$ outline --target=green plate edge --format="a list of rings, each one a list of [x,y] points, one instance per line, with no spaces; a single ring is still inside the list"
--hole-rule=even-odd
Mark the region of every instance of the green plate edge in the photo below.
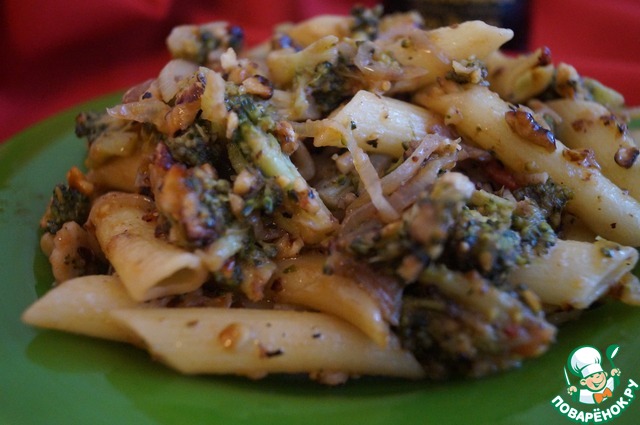
[[[153,362],[146,353],[131,347],[57,332],[32,329],[20,322],[21,312],[49,287],[52,278],[46,258],[39,252],[37,224],[54,184],[63,180],[69,167],[82,161],[86,147],[73,135],[74,117],[79,111],[102,108],[117,103],[119,95],[109,95],[70,109],[38,124],[15,136],[0,146],[0,283],[2,290],[0,311],[0,425],[51,424],[250,424],[254,425],[321,424],[509,424],[572,423],[553,408],[550,400],[566,391],[563,368],[570,352],[580,345],[592,345],[603,351],[610,343],[621,346],[615,365],[622,370],[622,381],[640,381],[640,310],[619,304],[605,304],[584,313],[582,318],[561,328],[556,345],[541,358],[525,362],[520,369],[483,379],[436,383],[367,378],[357,379],[337,388],[326,388],[300,377],[272,377],[259,381],[227,376],[183,376]],[[640,401],[628,405],[611,423],[640,424]],[[613,395],[622,395],[620,387]]]

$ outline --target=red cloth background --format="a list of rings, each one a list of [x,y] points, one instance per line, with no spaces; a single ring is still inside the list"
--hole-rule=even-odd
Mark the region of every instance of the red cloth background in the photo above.
[[[260,0],[219,1],[215,0],[28,0],[6,0],[0,4],[0,93],[0,141],[47,117],[73,105],[101,95],[123,89],[157,74],[168,57],[164,42],[171,28],[178,24],[225,20],[243,27],[249,44],[254,44],[269,36],[272,26],[283,21],[298,21],[320,13],[347,13],[355,3],[372,5],[377,2],[370,0],[279,0],[275,2]],[[584,75],[594,77],[623,93],[629,104],[640,104],[640,57],[637,53],[640,40],[640,3],[636,0],[530,0],[530,47],[550,46],[554,61],[571,63]]]

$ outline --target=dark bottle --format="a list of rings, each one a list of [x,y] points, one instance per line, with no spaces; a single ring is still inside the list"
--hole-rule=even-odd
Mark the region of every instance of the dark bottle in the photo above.
[[[528,47],[528,30],[529,10],[528,0],[388,0],[384,0],[383,4],[385,12],[405,11],[414,10],[420,12],[424,19],[427,28],[436,28],[470,20],[481,20],[495,26],[512,29],[515,37],[503,47],[506,49],[516,51],[525,51]]]

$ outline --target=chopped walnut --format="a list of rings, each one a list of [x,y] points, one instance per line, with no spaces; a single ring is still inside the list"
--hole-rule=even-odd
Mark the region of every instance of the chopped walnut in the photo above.
[[[522,109],[518,109],[516,110],[512,110],[505,113],[505,119],[511,129],[519,136],[534,144],[542,147],[551,152],[555,151],[556,145],[555,138],[552,132],[546,129],[536,122],[532,114]]]
[[[626,169],[628,169],[632,167],[640,153],[639,149],[635,147],[620,147],[614,157],[615,162],[620,166]]]
[[[263,99],[270,99],[273,95],[273,87],[270,81],[266,78],[260,75],[255,75],[248,78],[243,81],[242,84],[246,90],[247,93],[255,95]]]
[[[563,157],[569,161],[577,163],[587,168],[592,168],[599,169],[600,165],[598,164],[594,154],[593,150],[589,149],[583,149],[579,150],[575,149],[565,149],[562,153]]]

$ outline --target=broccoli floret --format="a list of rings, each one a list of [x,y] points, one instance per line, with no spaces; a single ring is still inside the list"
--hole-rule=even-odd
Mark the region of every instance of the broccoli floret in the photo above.
[[[256,278],[255,270],[260,270],[268,276],[273,268],[273,263],[272,259],[275,257],[277,249],[271,245],[264,243],[258,243],[253,238],[248,237],[242,247],[233,257],[229,259],[221,269],[212,274],[213,280],[219,288],[230,290],[238,289],[247,278],[252,279]]]
[[[512,218],[512,229],[519,234],[522,244],[523,256],[528,258],[532,255],[541,255],[547,252],[557,241],[557,236],[553,228],[545,216],[545,212],[534,203],[528,200],[518,202]]]
[[[75,132],[78,138],[85,138],[88,144],[89,148],[85,164],[89,169],[97,167],[115,157],[123,157],[132,155],[135,150],[141,145],[143,139],[140,136],[140,132],[145,125],[132,121],[113,117],[105,111],[103,112],[84,112],[79,114],[76,118],[76,125]]]
[[[130,121],[121,119],[110,116],[106,111],[99,112],[93,111],[79,113],[76,117],[75,135],[80,138],[85,138],[90,146],[100,138],[109,136],[117,138],[127,130],[135,125]]]
[[[78,190],[62,183],[55,186],[51,200],[42,221],[42,227],[49,233],[54,234],[67,222],[74,221],[81,225],[85,223],[88,217],[90,209],[90,198]]]
[[[486,65],[480,60],[476,58],[472,58],[464,60],[458,61],[453,61],[452,66],[452,70],[447,73],[445,77],[447,80],[451,80],[459,84],[471,84],[488,85],[486,79],[488,75],[488,71]]]
[[[241,191],[228,180],[218,177],[214,169],[208,164],[187,169],[181,164],[175,163],[166,170],[162,186],[155,188],[156,205],[160,214],[155,234],[166,238],[171,242],[189,250],[200,250],[206,253],[206,263],[212,277],[210,284],[221,290],[243,293],[249,298],[255,300],[262,298],[262,289],[270,277],[275,267],[271,260],[277,252],[267,239],[268,233],[257,229],[267,229],[274,220],[269,214],[278,207],[282,196],[272,183],[263,180],[259,172],[252,177],[248,169],[243,171],[243,179],[251,184],[244,184]]]
[[[431,378],[440,379],[456,376],[481,376],[517,366],[525,358],[539,356],[553,343],[556,328],[547,322],[535,303],[528,302],[531,298],[511,288],[504,290],[498,289],[476,273],[463,273],[451,271],[442,266],[429,266],[421,275],[419,281],[405,289],[399,323],[396,331],[404,347],[412,352]]]
[[[465,177],[458,173],[449,173],[440,178],[430,192],[423,192],[413,206],[405,211],[400,220],[382,226],[376,224],[375,220],[367,222],[364,230],[353,230],[353,236],[340,237],[336,246],[350,254],[368,262],[382,271],[400,277],[406,284],[414,282],[423,268],[440,258],[456,220],[465,206],[474,185]]]
[[[214,53],[221,53],[232,47],[236,52],[241,51],[244,41],[244,34],[241,28],[237,26],[230,26],[225,23],[216,22],[197,26],[198,25],[187,25],[175,27],[167,39],[167,44],[170,52],[173,57],[188,60],[203,65],[207,65],[210,61],[218,59]]]
[[[256,170],[243,169],[241,190],[228,180],[218,177],[214,169],[208,164],[187,169],[181,164],[173,164],[165,175],[163,187],[156,191],[156,202],[161,217],[156,233],[166,235],[170,241],[189,250],[200,249],[209,254],[207,264],[212,274],[213,282],[220,288],[245,292],[250,299],[259,298],[260,285],[265,284],[274,268],[272,260],[277,251],[266,239],[267,232],[256,233],[256,229],[266,229],[274,219],[269,215],[278,208],[283,196],[274,183],[265,178]],[[257,268],[262,272],[252,273]]]
[[[265,178],[274,180],[286,195],[281,210],[276,216],[277,224],[294,235],[300,237],[307,242],[316,243],[323,239],[335,229],[336,221],[314,190],[307,183],[291,160],[282,150],[275,133],[277,123],[274,117],[274,111],[261,99],[253,95],[239,93],[236,87],[229,85],[227,89],[227,107],[238,116],[238,126],[232,137],[229,148],[229,156],[234,167],[238,173],[247,167],[254,167],[260,171]]]
[[[201,168],[194,168],[185,176],[184,183],[189,195],[186,201],[185,210],[188,211],[188,218],[178,223],[182,226],[181,232],[184,236],[187,245],[204,246],[221,237],[233,219],[229,203],[230,184],[227,180],[214,178],[215,176]]]
[[[81,138],[85,137],[90,145],[94,141],[108,129],[113,119],[106,112],[99,112],[91,111],[89,112],[83,112],[76,116],[76,122],[75,133],[77,137]]]
[[[406,211],[398,222],[372,228],[342,242],[342,246],[353,255],[366,260],[380,268],[398,275],[408,283],[413,282],[422,269],[432,264],[442,264],[450,269],[462,272],[474,271],[500,285],[506,275],[514,266],[526,264],[534,255],[546,253],[557,241],[557,235],[547,220],[548,212],[529,199],[516,202],[482,191],[476,191],[467,199],[461,194],[456,195],[456,190],[442,190],[448,183],[437,184],[431,194],[425,195]],[[557,205],[556,213],[560,214],[561,206]]]
[[[529,200],[533,202],[540,210],[545,218],[553,229],[557,230],[560,224],[561,218],[561,214],[568,201],[572,199],[573,195],[571,190],[555,183],[551,179],[547,179],[547,181],[543,183],[529,185],[514,190],[513,195],[518,201]]]
[[[397,277],[404,286],[399,322],[395,330],[405,348],[413,353],[431,377],[435,379],[453,376],[479,376],[515,366],[524,358],[536,356],[545,351],[553,339],[555,328],[546,321],[540,311],[540,301],[529,291],[509,285],[504,276],[513,266],[542,251],[555,241],[555,235],[546,222],[542,213],[533,203],[517,202],[477,190],[467,177],[451,171],[438,178],[430,192],[425,192],[400,220],[382,225],[370,222],[363,223],[363,229],[354,230],[356,237],[341,237],[333,247],[368,262],[380,273]]]
[[[205,126],[195,123],[179,134],[174,137],[167,137],[164,141],[172,157],[177,161],[189,167],[200,165],[211,162],[215,156],[214,145],[211,135]]]
[[[273,215],[277,209],[284,202],[284,193],[280,187],[273,178],[266,179],[256,170],[251,172],[255,177],[254,184],[252,190],[243,196],[243,206],[241,210],[241,216],[247,217],[254,213]]]
[[[241,93],[237,86],[230,84],[227,87],[227,95],[225,99],[227,108],[237,114],[240,125],[247,124],[255,126],[265,132],[271,132],[275,129],[276,121],[274,118],[275,112],[270,104],[264,100],[254,95]]]
[[[354,22],[351,28],[352,37],[358,39],[374,40],[377,38],[379,30],[380,19],[383,13],[382,5],[378,5],[372,8],[368,8],[361,6],[352,7],[351,14],[354,18]]]
[[[532,201],[513,202],[482,191],[476,191],[468,204],[459,214],[448,238],[442,257],[449,268],[461,271],[476,270],[483,276],[499,282],[514,266],[526,264],[532,256],[545,254],[557,242],[557,235],[546,219],[546,214]]]
[[[335,65],[330,62],[322,62],[317,65],[311,78],[306,84],[321,116],[325,116],[358,91],[361,85],[347,76],[354,74],[353,71],[347,72],[348,65],[343,57],[339,56],[338,61]]]
[[[615,110],[623,107],[625,103],[624,95],[594,79],[580,75],[576,69],[569,65],[562,63],[554,68],[551,80],[546,88],[539,94],[536,97],[541,100],[546,101],[561,98],[571,98],[577,100],[583,100],[596,102],[604,106],[609,109]]]
[[[201,27],[199,35],[199,50],[195,61],[200,64],[206,64],[208,58],[210,53],[218,49],[222,51],[231,48],[236,51],[240,51],[242,49],[244,41],[244,33],[241,27],[235,26],[230,26],[227,31],[227,33],[222,36],[216,34],[205,27]]]
[[[521,255],[521,239],[517,231],[511,229],[510,217],[502,217],[495,215],[485,216],[477,210],[465,207],[461,212],[456,221],[446,245],[444,258],[447,265],[453,269],[464,271],[475,269],[480,271],[483,275],[491,277],[504,272],[519,263]]]
[[[193,167],[205,164],[212,164],[218,173],[218,174],[227,178],[231,175],[231,167],[226,150],[226,146],[211,129],[209,124],[201,120],[197,120],[183,131],[173,137],[167,137],[158,133],[157,137],[167,146],[169,152],[174,160],[188,167]]]
[[[251,237],[251,222],[257,218],[270,216],[282,203],[283,195],[274,181],[266,179],[256,170],[245,170],[245,173],[253,173],[250,186],[239,194],[234,192],[231,181],[218,176],[214,169],[208,164],[187,169],[181,164],[174,164],[165,177],[163,186],[156,195],[158,208],[164,219],[161,226],[163,233],[169,233],[171,241],[189,249],[205,247],[222,238],[232,235],[237,243],[237,235],[242,234],[242,238]]]

